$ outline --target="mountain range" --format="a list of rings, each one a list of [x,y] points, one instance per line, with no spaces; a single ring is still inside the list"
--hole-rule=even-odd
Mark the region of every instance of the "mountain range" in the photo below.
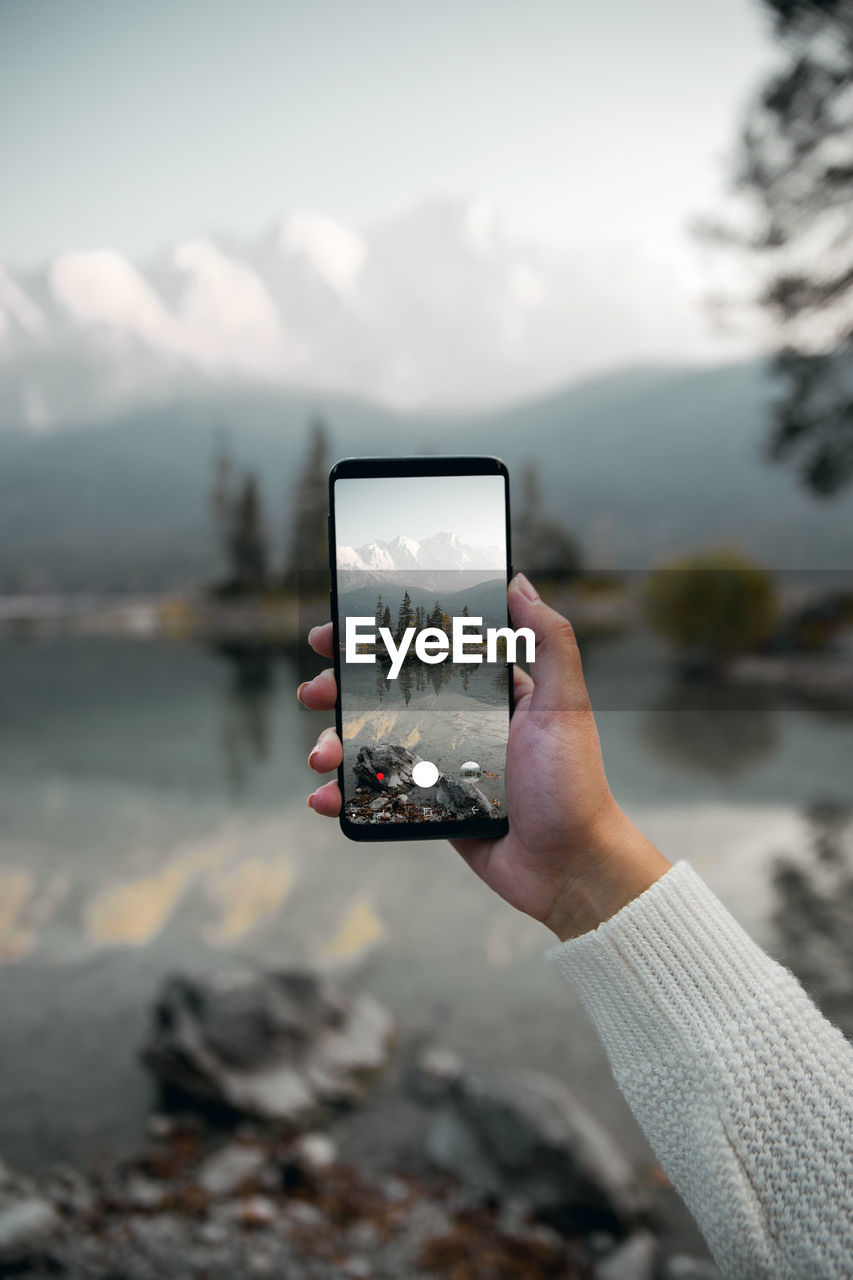
[[[158,404],[236,385],[359,397],[398,410],[474,410],[529,398],[608,364],[687,356],[708,341],[700,313],[690,313],[673,263],[646,261],[636,247],[592,253],[531,243],[511,232],[483,202],[432,202],[361,230],[315,213],[291,212],[251,237],[207,233],[178,240],[144,261],[132,259],[111,246],[66,250],[28,271],[0,263],[0,428],[54,431],[69,423],[104,421]]]
[[[470,452],[502,456],[510,468],[512,505],[516,515],[523,501],[522,470],[532,463],[540,477],[536,511],[561,522],[579,538],[586,561],[597,567],[636,568],[708,545],[734,545],[778,569],[850,570],[853,491],[824,502],[804,492],[789,469],[768,463],[764,453],[769,403],[776,391],[760,362],[713,368],[643,368],[595,378],[510,408],[476,415],[399,414],[365,401],[255,387],[229,386],[134,410],[97,425],[85,423],[53,433],[0,432],[0,592],[42,590],[146,591],[185,587],[221,572],[209,502],[217,438],[227,429],[236,461],[259,477],[272,560],[281,565],[289,542],[290,510],[306,451],[308,418],[321,410],[330,427],[330,456]],[[535,549],[523,563],[516,554],[517,567],[536,569]]]
[[[339,570],[387,573],[395,571],[414,571],[420,573],[427,571],[501,571],[505,561],[502,549],[494,546],[473,546],[466,544],[450,531],[442,531],[419,541],[408,536],[399,536],[391,541],[375,540],[356,548],[340,544],[337,550],[337,565]]]

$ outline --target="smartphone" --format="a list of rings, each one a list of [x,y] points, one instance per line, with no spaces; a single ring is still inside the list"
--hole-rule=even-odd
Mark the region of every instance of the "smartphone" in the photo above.
[[[506,751],[512,707],[512,666],[508,659],[507,585],[511,574],[508,471],[495,457],[431,457],[353,458],[340,461],[331,469],[329,530],[334,659],[338,690],[336,721],[344,751],[338,777],[343,801],[339,823],[345,835],[357,841],[499,836],[507,832]]]

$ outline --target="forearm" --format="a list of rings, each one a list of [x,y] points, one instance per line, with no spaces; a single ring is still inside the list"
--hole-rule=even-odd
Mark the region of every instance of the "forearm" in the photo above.
[[[667,1174],[691,1208],[725,1277],[829,1280],[849,1276],[853,1247],[853,1048],[820,1014],[792,975],[756,946],[686,863],[679,863],[601,926],[552,950],[557,967],[576,985],[605,1045],[617,1080]]]
[[[574,938],[594,929],[648,889],[671,868],[671,864],[631,821],[610,796],[596,817],[580,847],[572,851],[573,874],[563,892],[555,896],[543,921],[562,942]]]

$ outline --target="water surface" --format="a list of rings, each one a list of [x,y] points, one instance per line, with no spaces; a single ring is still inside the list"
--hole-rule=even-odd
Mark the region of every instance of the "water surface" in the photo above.
[[[133,1149],[154,1096],[134,1054],[158,980],[176,968],[206,969],[235,954],[271,963],[313,962],[349,968],[393,1009],[405,1030],[449,1043],[473,1062],[534,1067],[557,1074],[573,1087],[641,1160],[651,1156],[609,1076],[600,1047],[575,999],[543,960],[550,936],[492,896],[442,842],[354,846],[304,806],[313,781],[304,761],[325,718],[298,706],[294,665],[244,654],[240,661],[187,646],[82,638],[3,643],[0,647],[0,944],[3,1053],[0,1057],[0,1152],[11,1164],[37,1169],[63,1157],[86,1164]],[[670,858],[690,859],[754,935],[796,966],[799,944],[783,922],[800,911],[799,890],[772,876],[776,856],[791,852],[808,877],[815,861],[802,811],[817,799],[851,802],[852,719],[771,696],[673,685],[663,653],[639,637],[587,646],[584,656],[611,785],[617,797]],[[453,706],[453,684],[410,691],[410,701]],[[407,710],[403,685],[388,693],[386,708]],[[853,1009],[842,974],[839,1010]],[[830,949],[823,965],[841,965],[842,951]],[[490,694],[482,674],[468,684]]]

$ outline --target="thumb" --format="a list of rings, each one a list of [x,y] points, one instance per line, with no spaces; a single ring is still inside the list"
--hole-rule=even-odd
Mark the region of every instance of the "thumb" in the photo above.
[[[587,710],[589,703],[576,636],[570,622],[543,601],[534,587],[523,574],[518,574],[511,582],[508,591],[509,610],[514,627],[529,627],[535,635],[535,656],[529,667],[534,685],[531,709],[550,712]]]

